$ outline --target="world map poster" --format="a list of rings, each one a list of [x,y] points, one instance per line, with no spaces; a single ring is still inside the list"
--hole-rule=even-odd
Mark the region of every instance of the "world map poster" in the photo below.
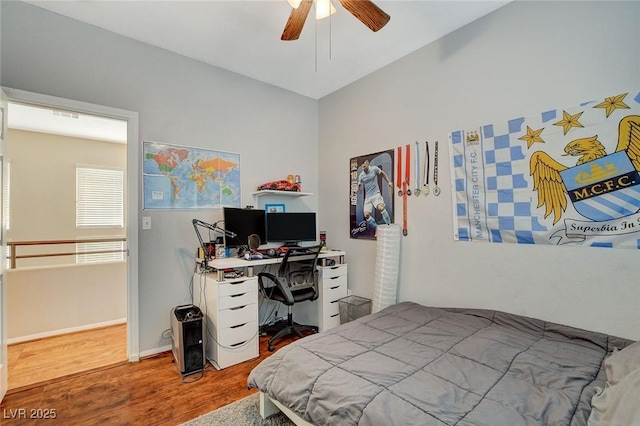
[[[593,100],[574,107],[549,110],[529,117],[517,117],[505,122],[451,132],[449,136],[453,190],[454,238],[460,241],[479,241],[497,243],[540,244],[633,249],[640,249],[640,92],[634,91]]]
[[[240,167],[240,156],[237,154],[214,150],[173,145],[143,141],[143,179],[144,209],[220,209],[224,207],[241,207]]]

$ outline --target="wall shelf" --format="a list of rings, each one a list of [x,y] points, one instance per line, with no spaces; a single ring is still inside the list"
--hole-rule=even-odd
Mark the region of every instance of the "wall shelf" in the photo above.
[[[253,196],[258,197],[266,195],[270,195],[285,196],[293,197],[310,196],[314,194],[310,193],[293,191],[271,190],[261,190],[252,193]]]

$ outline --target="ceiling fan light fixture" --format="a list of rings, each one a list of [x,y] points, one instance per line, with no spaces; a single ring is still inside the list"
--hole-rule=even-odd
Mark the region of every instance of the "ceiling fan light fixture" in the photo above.
[[[287,1],[292,8],[297,9],[299,6],[301,2],[301,0],[287,0]]]
[[[324,19],[325,18],[336,13],[336,9],[331,2],[331,0],[314,0],[316,9],[316,20]]]
[[[316,5],[316,19],[320,19],[331,15],[337,11],[330,0],[286,0],[292,5],[298,2],[298,7],[291,10],[290,14],[281,37],[282,41],[290,41],[298,39],[302,30],[313,3]],[[370,0],[339,0],[342,6],[362,23],[374,32],[378,31],[384,27],[390,19],[390,16],[383,11]]]

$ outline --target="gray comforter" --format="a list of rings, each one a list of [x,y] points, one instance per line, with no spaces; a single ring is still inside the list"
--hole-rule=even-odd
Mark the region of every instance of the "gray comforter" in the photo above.
[[[436,308],[404,302],[322,333],[302,339],[279,350],[261,363],[249,374],[248,387],[257,388],[289,407],[305,420],[318,425],[501,425],[585,425],[591,409],[590,403],[596,386],[604,387],[605,377],[602,361],[614,347],[621,348],[631,343],[627,340],[498,311]]]

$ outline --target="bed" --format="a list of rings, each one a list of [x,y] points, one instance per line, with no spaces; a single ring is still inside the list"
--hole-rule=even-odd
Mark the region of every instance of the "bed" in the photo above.
[[[586,425],[592,408],[592,399],[609,386],[604,361],[614,352],[632,345],[629,340],[499,311],[429,307],[410,302],[403,302],[322,333],[307,337],[282,348],[255,367],[248,376],[248,387],[260,390],[262,415],[266,416],[278,409],[283,411],[297,424],[336,425],[527,425]]]

